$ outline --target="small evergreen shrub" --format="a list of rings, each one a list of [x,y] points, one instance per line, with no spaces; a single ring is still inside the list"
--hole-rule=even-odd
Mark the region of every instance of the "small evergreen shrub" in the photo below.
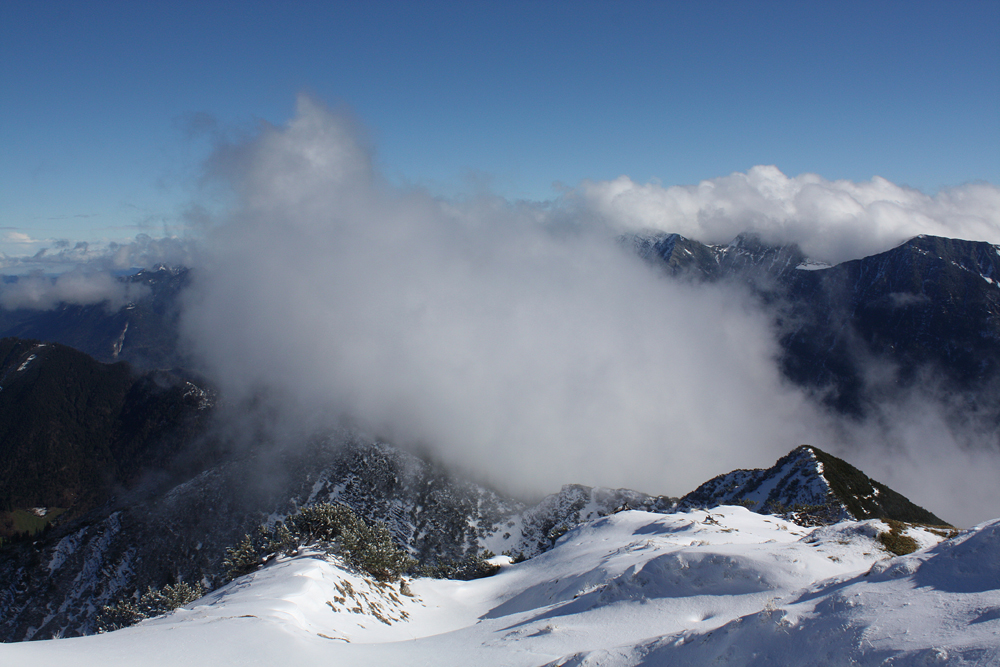
[[[558,539],[567,533],[572,527],[564,523],[551,528],[546,534],[546,536],[551,542],[553,547],[558,540]]]
[[[103,607],[97,618],[97,633],[109,632],[133,625],[145,619],[165,614],[205,596],[206,590],[200,582],[193,585],[181,582],[174,585],[168,585],[160,589],[151,587],[137,600],[132,597],[121,600],[113,605]]]
[[[505,550],[501,553],[511,558],[512,564],[517,564],[523,562],[528,559],[527,558],[522,551],[515,552],[511,550]]]
[[[420,572],[421,576],[443,579],[471,580],[491,576],[499,571],[500,567],[487,561],[496,555],[491,551],[485,550],[483,551],[474,551],[460,561],[440,560],[432,564],[426,564],[421,567]]]
[[[828,525],[838,522],[843,516],[843,509],[832,497],[826,504],[796,504],[790,511],[783,515],[785,519],[804,527]]]
[[[242,541],[235,547],[228,548],[223,563],[223,567],[225,571],[225,580],[229,581],[254,571],[263,563],[262,557],[257,545],[250,535],[245,535]]]
[[[774,515],[783,515],[789,511],[785,505],[777,500],[773,499],[766,502],[763,508],[763,513]]]
[[[293,555],[302,547],[312,547],[341,557],[350,564],[382,581],[394,580],[415,567],[417,563],[395,543],[387,527],[381,522],[369,525],[344,504],[320,503],[306,507],[270,528],[261,525],[255,538],[247,534],[237,546],[228,550],[223,565],[228,581],[256,570],[261,564],[278,555]]]

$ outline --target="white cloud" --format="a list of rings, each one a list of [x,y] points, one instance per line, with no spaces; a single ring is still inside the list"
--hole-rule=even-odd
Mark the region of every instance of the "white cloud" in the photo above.
[[[3,242],[13,244],[31,244],[44,243],[45,241],[32,238],[30,235],[23,232],[15,231],[9,231],[4,234]]]
[[[4,284],[0,290],[0,306],[12,310],[19,309],[50,310],[63,303],[77,305],[105,304],[111,310],[117,310],[129,302],[140,298],[148,292],[148,286],[120,282],[106,272],[96,272],[77,269],[53,278],[38,274],[22,277],[17,282]]]
[[[775,362],[778,349],[770,318],[746,294],[664,280],[613,241],[621,231],[663,230],[711,243],[727,243],[740,232],[755,231],[771,242],[797,242],[815,259],[836,262],[882,251],[918,233],[1000,242],[1000,191],[990,184],[966,185],[931,196],[876,178],[864,183],[828,181],[811,173],[789,178],[773,167],[760,167],[690,186],[639,185],[626,178],[584,183],[548,205],[513,203],[486,195],[454,202],[391,186],[380,176],[354,122],[302,97],[297,115],[284,127],[265,126],[247,141],[222,145],[208,162],[209,180],[223,186],[234,205],[222,216],[198,211],[205,239],[139,237],[125,244],[56,243],[28,258],[2,258],[4,269],[84,267],[53,281],[37,275],[0,291],[0,306],[50,308],[59,302],[120,304],[133,297],[107,273],[113,269],[162,263],[195,266],[195,286],[185,303],[186,338],[231,400],[262,403],[280,418],[269,428],[301,434],[345,419],[402,444],[414,445],[516,492],[548,492],[567,482],[629,486],[650,492],[677,494],[732,468],[765,466],[800,443],[815,444],[848,459],[946,518],[968,522],[1000,514],[1000,499],[986,481],[999,466],[987,434],[956,432],[943,395],[895,397],[870,421],[855,425],[829,415],[783,381]],[[886,465],[885,451],[897,453],[899,464]]]
[[[443,202],[420,192],[393,189],[370,170],[371,159],[339,118],[305,98],[287,128],[266,127],[254,141],[224,148],[212,165],[240,196],[238,207],[214,228],[184,320],[188,337],[230,399],[271,396],[291,425],[318,425],[346,415],[369,430],[401,442],[429,448],[435,456],[519,491],[540,492],[567,481],[638,487],[657,492],[679,493],[728,467],[771,461],[806,438],[810,409],[800,395],[783,384],[773,359],[777,349],[767,317],[748,308],[740,295],[667,281],[614,242],[615,232],[601,225],[582,224],[486,197],[463,203]]]
[[[677,233],[707,243],[726,243],[742,232],[757,232],[766,240],[778,243],[798,243],[812,259],[836,263],[881,252],[915,235],[927,234],[1000,243],[1000,189],[988,184],[971,184],[944,190],[933,196],[894,184],[878,176],[867,182],[828,181],[812,173],[789,178],[773,166],[757,166],[744,173],[736,173],[690,186],[663,187],[657,184],[637,184],[625,175],[611,181],[585,182],[567,195],[572,206],[582,213],[599,216],[622,229],[635,230],[649,229]]]
[[[1000,476],[1000,453],[994,417],[986,410],[981,414],[956,394],[942,387],[932,373],[924,372],[921,381],[906,391],[890,394],[873,409],[873,414],[861,423],[843,419],[832,426],[831,432],[837,434],[835,451],[873,478],[888,485],[943,519],[963,528],[1000,515],[1000,487],[995,483]]]

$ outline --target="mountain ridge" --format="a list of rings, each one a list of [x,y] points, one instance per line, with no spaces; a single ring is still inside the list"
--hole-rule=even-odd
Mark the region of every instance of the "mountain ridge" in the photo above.
[[[517,565],[504,558],[496,575],[464,583],[423,578],[381,583],[335,556],[308,550],[277,560],[169,613],[105,635],[0,645],[0,660],[18,664],[94,667],[135,664],[136,656],[153,666],[259,662],[304,665],[469,664],[534,667],[599,665],[720,664],[742,667],[773,665],[992,665],[1000,655],[995,641],[1000,623],[1000,567],[993,557],[1000,542],[1000,520],[991,521],[947,539],[936,531],[907,526],[905,535],[920,548],[907,556],[891,557],[879,540],[892,527],[876,519],[809,528],[736,506],[667,514],[624,511],[585,523],[567,532],[550,551]]]
[[[384,522],[396,540],[423,563],[462,561],[484,548],[526,559],[548,552],[574,527],[624,511],[637,510],[666,514],[715,507],[752,498],[752,489],[732,490],[725,497],[693,492],[680,500],[629,490],[567,485],[532,507],[504,497],[390,446],[345,433],[293,453],[259,454],[219,465],[167,490],[143,499],[122,499],[75,521],[66,522],[36,542],[0,550],[0,637],[5,641],[45,638],[53,633],[68,636],[93,632],[97,609],[120,598],[177,581],[202,582],[212,588],[222,583],[221,564],[226,549],[259,525],[280,520],[300,507],[319,502],[345,503],[366,520]],[[847,509],[836,515],[827,510],[784,514],[810,526],[851,517]],[[803,460],[802,446],[784,457],[771,469],[728,473],[699,487],[744,474],[785,468],[790,460]],[[787,493],[773,496],[792,506],[815,499],[807,495]],[[270,484],[261,490],[249,487],[246,480],[259,478],[266,469]],[[784,509],[759,503],[758,512]]]
[[[962,409],[970,406],[981,416],[984,428],[1000,427],[1000,301],[1000,247],[989,243],[923,235],[915,236],[884,252],[830,266],[812,264],[795,244],[771,246],[755,235],[741,235],[725,246],[702,244],[677,234],[655,233],[623,239],[642,257],[675,278],[719,283],[730,279],[747,286],[763,303],[772,306],[780,335],[782,373],[793,382],[812,391],[823,404],[849,416],[863,417],[885,398],[922,383],[928,373],[941,380],[940,392],[951,391],[958,406],[950,417],[960,422]],[[863,370],[875,359],[892,367],[888,378],[874,383]]]
[[[800,521],[828,523],[844,520],[863,520],[872,518],[930,525],[950,525],[934,514],[914,504],[885,485],[873,480],[852,465],[811,445],[801,445],[777,461],[775,465],[767,469],[735,470],[712,479],[681,498],[677,505],[678,509],[707,508],[715,506],[739,504],[757,513],[792,514]]]
[[[150,467],[166,467],[175,454],[203,430],[207,393],[184,376],[163,372],[136,374],[126,362],[104,364],[73,348],[56,343],[6,338],[0,340],[0,510],[46,506],[68,509],[65,519],[73,518],[105,502],[116,486],[133,482]]]
[[[851,466],[812,447],[810,460],[794,457],[762,471],[733,471],[704,484],[680,500],[632,491],[569,484],[532,507],[465,480],[386,445],[355,435],[339,437],[340,454],[307,458],[313,444],[304,443],[299,454],[267,449],[238,450],[219,460],[201,458],[181,467],[183,475],[163,475],[161,468],[178,452],[140,443],[179,415],[193,415],[193,423],[210,424],[212,395],[181,370],[172,395],[184,409],[157,422],[154,396],[170,382],[164,372],[126,377],[116,365],[123,396],[139,392],[111,421],[135,436],[126,455],[135,465],[124,475],[117,463],[108,467],[113,486],[102,480],[85,516],[61,516],[52,531],[35,541],[0,549],[0,639],[5,641],[90,631],[98,605],[145,588],[178,581],[213,580],[222,551],[261,522],[278,520],[303,504],[322,501],[345,502],[367,520],[385,519],[395,537],[417,557],[458,561],[482,547],[529,557],[547,552],[572,526],[623,510],[642,509],[664,512],[735,501],[760,511],[799,508],[798,520],[826,522],[840,518],[872,516],[922,523],[945,523],[930,512],[902,502]],[[787,376],[816,392],[828,407],[859,416],[883,395],[919,380],[919,368],[955,364],[948,380],[960,389],[955,404],[978,399],[983,422],[995,429],[1000,411],[990,387],[1000,363],[1000,286],[996,279],[998,249],[988,244],[919,236],[879,255],[831,267],[816,267],[794,246],[769,246],[758,237],[742,235],[726,246],[709,246],[675,235],[632,238],[632,249],[677,280],[737,281],[771,307],[781,333],[782,367]],[[150,295],[123,314],[149,313],[142,326],[100,306],[59,308],[42,314],[17,313],[22,330],[72,331],[73,312],[85,331],[74,334],[109,358],[134,358],[157,364],[176,359],[178,299],[191,277],[187,271],[162,269],[131,278],[150,286]],[[4,364],[11,377],[43,370],[45,359],[32,345],[61,350],[54,344],[12,341],[19,351]],[[866,354],[880,355],[898,366],[890,387],[868,385],[858,369]],[[0,413],[19,385],[0,381]],[[17,506],[52,506],[61,499],[18,499]],[[3,423],[16,426],[22,407],[8,407]],[[219,437],[216,432],[191,430],[185,439]],[[268,488],[252,489],[246,480],[267,476]],[[24,445],[25,438],[10,436],[7,448]],[[42,387],[24,382],[26,396]],[[954,316],[974,311],[967,323]],[[913,341],[898,338],[912,328]],[[76,401],[71,390],[64,399],[72,406]],[[962,360],[979,359],[974,368]]]

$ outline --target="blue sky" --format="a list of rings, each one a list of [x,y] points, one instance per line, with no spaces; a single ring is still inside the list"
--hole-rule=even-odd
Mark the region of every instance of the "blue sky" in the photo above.
[[[829,179],[869,180],[875,175],[928,192],[973,181],[1000,182],[1000,2],[467,2],[62,2],[7,0],[0,4],[0,224],[1,252],[33,251],[39,244],[11,244],[16,239],[95,241],[182,233],[184,211],[195,198],[199,164],[210,151],[210,129],[230,133],[252,130],[261,120],[280,125],[293,116],[296,94],[305,90],[332,106],[347,104],[367,131],[384,175],[449,196],[486,189],[509,198],[552,199],[559,188],[626,174],[638,183],[689,184],[772,163],[789,176],[811,171]]]

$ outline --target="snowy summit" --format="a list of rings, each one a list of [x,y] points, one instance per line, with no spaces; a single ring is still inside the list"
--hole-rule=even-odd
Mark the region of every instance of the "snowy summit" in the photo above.
[[[669,514],[625,511],[584,523],[565,534],[552,550],[516,565],[502,557],[498,575],[472,581],[415,579],[383,584],[352,570],[335,558],[307,554],[274,562],[171,614],[105,635],[1,645],[0,663],[43,666],[186,665],[560,665],[892,665],[1000,665],[1000,519],[947,538],[944,531],[871,519],[810,528],[734,506]],[[887,551],[885,536],[894,532],[912,539],[920,550],[897,558]]]

